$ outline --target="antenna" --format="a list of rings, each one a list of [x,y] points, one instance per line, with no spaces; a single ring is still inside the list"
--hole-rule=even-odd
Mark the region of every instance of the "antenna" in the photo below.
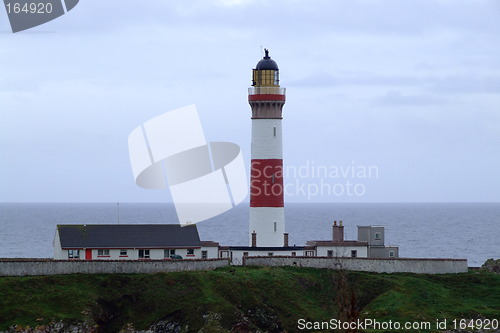
[[[119,206],[119,202],[117,202],[117,223],[120,224],[120,213]]]

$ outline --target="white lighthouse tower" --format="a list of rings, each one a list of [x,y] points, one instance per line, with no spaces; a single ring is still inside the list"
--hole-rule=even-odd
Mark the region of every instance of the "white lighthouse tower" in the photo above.
[[[283,174],[282,147],[282,109],[285,102],[285,88],[281,88],[279,84],[279,70],[277,64],[269,55],[269,51],[265,48],[265,57],[258,62],[253,72],[253,82],[250,88],[248,97],[252,112],[251,170],[250,193],[250,203],[249,240],[250,246],[259,247],[277,247],[288,246],[288,235],[285,231]]]

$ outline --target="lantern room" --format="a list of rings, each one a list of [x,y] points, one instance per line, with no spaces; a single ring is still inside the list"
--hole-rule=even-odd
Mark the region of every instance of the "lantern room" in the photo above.
[[[265,48],[265,55],[262,60],[258,62],[255,69],[253,69],[253,78],[252,86],[259,87],[279,87],[279,70],[277,65],[275,61],[270,58],[269,54],[269,50]]]

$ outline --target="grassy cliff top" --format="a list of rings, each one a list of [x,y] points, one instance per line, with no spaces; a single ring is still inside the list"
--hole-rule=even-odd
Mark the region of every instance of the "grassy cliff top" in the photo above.
[[[488,272],[473,272],[449,275],[386,274],[334,271],[323,269],[288,267],[226,267],[215,271],[125,275],[73,275],[26,277],[0,277],[0,331],[16,325],[33,327],[61,321],[66,325],[72,324],[92,326],[103,332],[117,332],[126,327],[144,330],[153,327],[168,327],[182,331],[252,332],[257,330],[271,332],[298,331],[298,319],[310,322],[328,321],[334,317],[343,321],[368,318],[383,321],[403,322],[426,321],[435,323],[436,319],[476,319],[481,318],[500,319],[500,275]]]

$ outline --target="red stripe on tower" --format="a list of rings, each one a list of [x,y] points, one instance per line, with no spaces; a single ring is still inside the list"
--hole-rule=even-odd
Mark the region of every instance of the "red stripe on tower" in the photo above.
[[[249,95],[248,99],[250,100],[248,101],[285,101],[285,95],[273,94],[257,94],[253,95]]]
[[[283,169],[283,164],[282,159],[252,159],[251,164],[250,202],[250,207],[284,207]]]
[[[279,70],[276,62],[269,57],[269,52],[266,48],[264,58],[260,60],[253,72],[253,83],[249,91],[248,99],[252,110],[252,136],[250,196],[249,244],[252,245],[252,234],[256,233],[256,247],[282,247],[285,231],[284,208],[283,166],[282,155],[282,109],[285,102],[285,89],[279,86]]]

